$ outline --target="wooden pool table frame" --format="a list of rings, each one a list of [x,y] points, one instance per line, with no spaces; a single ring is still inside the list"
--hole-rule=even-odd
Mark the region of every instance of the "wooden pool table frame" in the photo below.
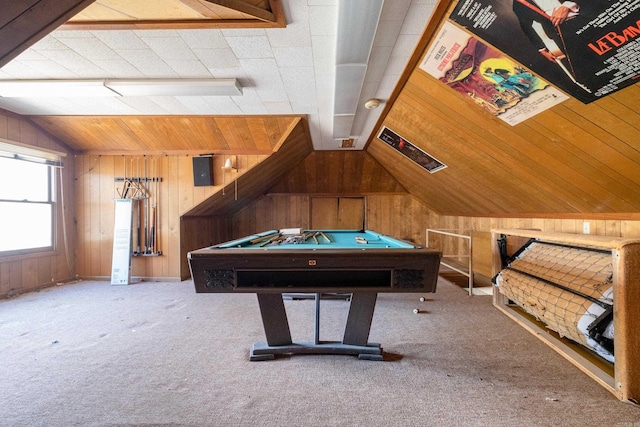
[[[243,247],[241,242],[248,242],[268,232],[190,252],[188,258],[196,293],[256,293],[258,300],[267,341],[253,344],[250,354],[250,360],[272,360],[276,354],[351,354],[367,360],[382,360],[382,349],[380,344],[367,342],[378,292],[435,292],[441,256],[440,252],[384,236],[391,244],[397,241],[397,246],[383,248],[365,244],[344,248],[317,248],[308,245],[284,249],[277,246],[265,248]],[[314,341],[292,341],[282,295],[289,292],[316,294],[316,328]],[[350,306],[342,341],[319,341],[319,307],[321,293],[351,293]],[[371,231],[346,230],[326,231],[327,235],[338,233],[368,233],[364,236],[383,236]]]

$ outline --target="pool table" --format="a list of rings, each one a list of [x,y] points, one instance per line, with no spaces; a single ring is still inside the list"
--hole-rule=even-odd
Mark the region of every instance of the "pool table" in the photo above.
[[[276,354],[353,354],[362,359],[382,360],[382,350],[379,344],[369,343],[368,337],[378,292],[435,292],[441,253],[369,230],[314,230],[284,229],[271,230],[190,252],[188,258],[196,293],[234,292],[256,293],[264,326],[267,343],[254,343],[250,353],[250,360],[272,360]],[[292,341],[282,295],[291,292],[316,294],[316,334],[313,342]],[[349,313],[342,342],[325,342],[319,340],[319,306],[321,295],[327,293],[351,293]]]

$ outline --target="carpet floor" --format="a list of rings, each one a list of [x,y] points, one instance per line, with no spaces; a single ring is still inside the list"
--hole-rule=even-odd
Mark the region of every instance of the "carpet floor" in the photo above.
[[[299,355],[279,357],[272,361],[250,362],[247,356],[252,343],[265,339],[255,294],[195,294],[192,282],[144,282],[126,286],[112,286],[108,282],[80,281],[0,301],[0,426],[494,426],[595,426],[640,427],[640,408],[618,400],[550,348],[494,308],[490,296],[470,296],[459,287],[441,277],[436,294],[381,293],[378,297],[369,340],[383,345],[385,361],[366,361],[343,355]],[[349,301],[328,299],[320,303],[320,339],[341,341]],[[294,340],[314,339],[314,300],[286,300],[285,305]]]

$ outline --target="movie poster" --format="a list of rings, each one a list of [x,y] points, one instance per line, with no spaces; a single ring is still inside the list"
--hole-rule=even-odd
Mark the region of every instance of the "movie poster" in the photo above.
[[[429,48],[421,64],[420,68],[462,94],[469,97],[480,106],[511,125],[515,125],[567,99],[566,95],[527,70],[504,54],[490,47],[462,29],[449,22],[445,23]]]
[[[459,0],[450,18],[470,32],[516,60],[535,73],[585,104],[637,82],[640,75],[640,0],[578,0],[562,2],[558,0]]]

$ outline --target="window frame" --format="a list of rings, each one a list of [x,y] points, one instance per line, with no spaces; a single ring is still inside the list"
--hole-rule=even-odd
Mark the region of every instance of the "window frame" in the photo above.
[[[51,234],[49,237],[50,245],[16,249],[0,250],[0,258],[4,258],[34,254],[40,254],[55,251],[57,246],[57,203],[56,196],[57,192],[56,175],[57,169],[62,167],[62,157],[66,154],[45,150],[40,151],[37,147],[27,148],[22,144],[11,141],[4,140],[0,140],[0,155],[6,159],[18,162],[31,162],[39,164],[47,168],[46,179],[46,200],[26,200],[0,198],[0,202],[18,205],[45,205],[49,206],[50,214],[50,230]],[[16,150],[16,154],[12,155],[8,148],[13,144]],[[23,156],[24,149],[29,150],[28,156]],[[42,158],[32,154],[38,152],[42,153]],[[57,157],[57,160],[52,160],[52,156]]]

